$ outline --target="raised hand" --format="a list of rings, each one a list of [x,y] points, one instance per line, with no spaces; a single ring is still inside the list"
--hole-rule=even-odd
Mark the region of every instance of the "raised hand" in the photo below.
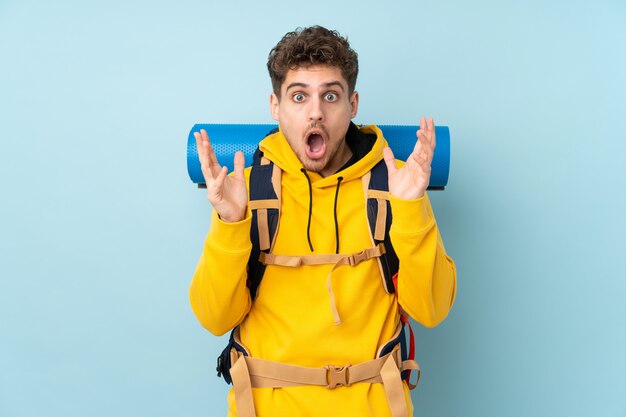
[[[433,119],[429,118],[427,122],[425,117],[421,117],[420,128],[416,134],[418,139],[412,152],[403,167],[399,169],[396,167],[395,160],[392,150],[388,147],[383,150],[384,159],[388,169],[389,192],[392,196],[403,199],[416,199],[423,196],[429,184],[431,172],[431,165],[434,153],[436,142],[435,131]]]
[[[244,170],[245,160],[242,152],[236,152],[234,158],[234,173],[231,177],[227,175],[227,166],[221,167],[218,162],[216,155],[211,145],[207,132],[203,129],[199,132],[194,132],[202,172],[204,177],[208,192],[208,199],[211,204],[223,221],[230,222],[236,222],[244,219],[245,215],[248,198],[248,194],[244,174]]]

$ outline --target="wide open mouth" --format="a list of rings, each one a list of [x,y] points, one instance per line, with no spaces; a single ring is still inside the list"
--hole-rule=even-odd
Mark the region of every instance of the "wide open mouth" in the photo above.
[[[313,129],[308,132],[307,133],[305,141],[307,157],[314,159],[318,159],[324,156],[326,151],[326,147],[327,139],[324,133],[321,129]]]

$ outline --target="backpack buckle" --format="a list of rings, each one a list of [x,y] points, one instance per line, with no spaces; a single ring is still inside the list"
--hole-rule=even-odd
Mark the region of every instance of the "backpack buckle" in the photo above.
[[[351,366],[350,364],[341,367],[337,367],[332,365],[328,365],[325,367],[327,371],[327,381],[328,383],[326,387],[329,389],[333,389],[339,386],[350,386],[349,379],[349,371],[348,371]]]
[[[367,260],[367,255],[365,251],[365,250],[362,251],[357,253],[351,254],[353,255],[348,256],[348,264],[351,266],[355,266],[366,260]]]

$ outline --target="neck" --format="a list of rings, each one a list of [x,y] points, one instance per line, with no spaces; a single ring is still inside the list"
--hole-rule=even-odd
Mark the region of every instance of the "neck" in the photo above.
[[[353,154],[351,149],[344,138],[335,156],[319,173],[322,177],[326,177],[334,174],[344,165],[349,161]]]

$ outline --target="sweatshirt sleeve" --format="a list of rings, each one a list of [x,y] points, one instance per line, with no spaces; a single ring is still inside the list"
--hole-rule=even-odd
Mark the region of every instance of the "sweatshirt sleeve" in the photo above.
[[[456,271],[454,262],[446,253],[434,216],[433,211],[426,193],[423,197],[415,200],[406,200],[390,197],[393,216],[393,221],[390,231],[390,237],[395,251],[400,261],[398,277],[398,299],[401,306],[408,314],[418,322],[428,327],[434,327],[445,319],[454,302],[456,289]]]
[[[212,333],[219,336],[227,332],[241,322],[248,312],[251,306],[251,301],[249,291],[246,285],[247,275],[246,271],[247,263],[252,248],[250,236],[251,217],[249,211],[245,219],[239,222],[229,223],[222,221],[213,210],[210,230],[206,238],[203,251],[195,271],[190,288],[190,301],[193,310],[200,323]]]

